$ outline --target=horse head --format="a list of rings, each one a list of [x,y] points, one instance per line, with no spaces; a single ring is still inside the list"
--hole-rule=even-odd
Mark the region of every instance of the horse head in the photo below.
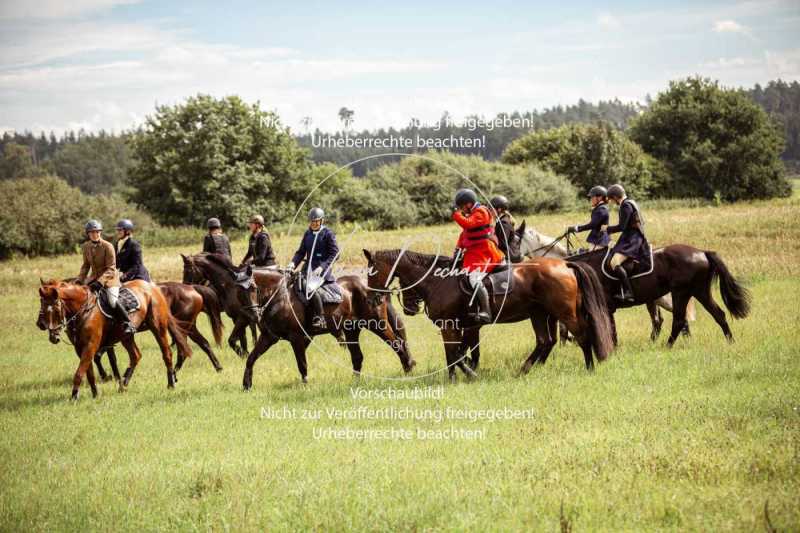
[[[191,255],[187,256],[181,253],[181,255],[183,262],[183,284],[201,284],[206,281],[206,279],[202,271],[196,263],[196,257],[199,256]]]
[[[65,285],[62,281],[53,279],[45,281],[40,278],[40,286],[39,290],[40,302],[40,309],[36,324],[38,328],[49,333],[49,339],[51,343],[56,344],[60,342],[60,334],[61,330],[64,326],[66,319],[65,305],[59,289]]]

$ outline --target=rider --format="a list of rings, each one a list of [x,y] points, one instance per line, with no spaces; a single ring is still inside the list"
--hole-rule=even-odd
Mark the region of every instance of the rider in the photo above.
[[[608,201],[606,188],[597,184],[589,190],[587,197],[590,201],[592,207],[591,218],[587,224],[571,226],[567,228],[567,233],[579,233],[587,230],[591,230],[586,239],[588,243],[592,244],[591,250],[608,246],[610,240],[608,234],[600,228],[608,225],[609,221]]]
[[[458,239],[457,248],[464,249],[463,266],[469,274],[469,281],[476,293],[479,305],[479,311],[473,316],[478,322],[487,323],[491,321],[491,310],[488,293],[482,282],[484,277],[503,261],[505,255],[497,248],[494,232],[494,223],[492,215],[489,209],[479,203],[475,192],[470,189],[459,189],[455,196],[455,208],[451,218],[463,229]]]
[[[609,234],[620,232],[620,236],[612,250],[613,255],[610,261],[610,266],[612,270],[620,279],[623,288],[622,301],[629,303],[634,303],[635,299],[630,280],[622,264],[629,259],[643,260],[650,249],[643,231],[644,219],[637,204],[627,196],[621,184],[615,184],[608,188],[608,196],[610,200],[619,206],[619,223],[614,226],[605,226],[601,228]]]
[[[332,264],[338,258],[339,250],[334,231],[323,225],[325,215],[323,209],[314,206],[308,213],[309,226],[302,237],[300,245],[293,258],[287,267],[291,272],[304,260],[307,272],[307,280],[312,274],[317,277],[324,276],[323,284],[334,283],[335,279],[332,273]],[[316,289],[311,296],[313,310],[312,327],[323,330],[326,326],[322,297]]]
[[[202,251],[208,253],[215,253],[223,255],[230,259],[232,257],[229,238],[223,233],[220,220],[216,216],[208,219],[207,223],[208,233],[204,238]]]
[[[507,245],[513,237],[515,221],[509,210],[509,201],[505,196],[499,195],[494,197],[490,201],[490,205],[496,212],[498,216],[495,226],[495,234],[497,238],[499,248],[507,257],[509,254]]]
[[[140,243],[132,238],[131,234],[134,228],[133,222],[128,219],[121,219],[116,226],[117,239],[116,248],[116,260],[117,266],[121,274],[121,283],[138,279],[150,282],[150,276],[142,261],[142,249]]]
[[[270,236],[264,229],[264,218],[260,215],[254,215],[250,220],[248,224],[251,234],[249,240],[248,250],[240,266],[251,264],[256,267],[270,267],[275,265],[275,257],[272,249]]]
[[[94,291],[105,290],[107,298],[115,313],[116,319],[122,324],[124,335],[133,334],[137,331],[131,323],[127,313],[118,302],[120,283],[119,273],[116,268],[115,251],[113,244],[101,238],[102,226],[99,221],[93,219],[86,222],[85,229],[88,239],[82,246],[83,263],[78,276],[78,283],[87,285]],[[88,280],[90,271],[92,275],[92,280]]]

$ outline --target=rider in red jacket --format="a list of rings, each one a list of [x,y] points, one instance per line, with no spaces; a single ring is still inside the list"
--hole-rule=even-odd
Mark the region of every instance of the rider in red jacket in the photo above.
[[[478,321],[484,323],[491,322],[491,309],[487,292],[482,281],[485,276],[504,260],[504,256],[497,246],[494,231],[494,221],[489,209],[478,202],[476,193],[469,189],[461,189],[456,193],[455,202],[456,208],[453,213],[452,218],[462,229],[456,246],[464,252],[463,259],[463,267],[469,274],[469,279],[477,297],[480,308],[474,318]]]

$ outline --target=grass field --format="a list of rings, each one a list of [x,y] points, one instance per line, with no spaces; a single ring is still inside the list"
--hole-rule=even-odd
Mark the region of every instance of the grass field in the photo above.
[[[681,242],[717,251],[754,293],[753,313],[747,320],[731,322],[737,342],[729,346],[709,315],[699,307],[691,339],[681,339],[671,351],[649,341],[649,320],[643,308],[618,313],[621,348],[590,375],[576,346],[557,347],[547,364],[521,379],[514,375],[534,343],[528,323],[484,329],[480,380],[449,385],[441,371],[417,381],[352,380],[347,352],[330,339],[318,340],[309,355],[310,385],[300,386],[291,349],[283,342],[264,355],[255,367],[253,392],[241,391],[243,362],[227,348],[217,350],[225,371],[216,375],[200,350],[185,366],[176,389],[168,391],[160,355],[149,333],[138,336],[145,355],[127,393],[120,394],[113,383],[102,384],[99,398],[93,400],[85,383],[78,402],[67,402],[77,361],[67,344],[52,346],[36,327],[38,278],[76,275],[78,255],[0,263],[0,428],[0,530],[345,530],[559,530],[762,530],[767,503],[772,524],[780,530],[800,530],[800,304],[800,196],[791,199],[716,207],[673,207],[646,211],[649,238],[657,245]],[[340,230],[344,265],[363,266],[360,248],[393,248],[413,237],[415,249],[434,251],[438,241],[449,252],[456,235],[455,227],[443,226],[379,233]],[[479,411],[508,408],[527,413],[521,420],[331,419],[327,409],[354,409],[408,408],[421,416],[449,408]],[[445,359],[437,331],[424,317],[405,318],[419,376],[441,369]],[[364,333],[365,370],[376,377],[399,378],[402,374],[397,358],[373,336]],[[145,249],[145,261],[157,280],[180,279],[182,248]],[[353,399],[351,389],[357,386],[382,391],[442,386],[442,399]],[[328,428],[359,430],[408,429],[415,439],[319,439],[317,433]],[[528,217],[528,223],[551,235],[586,217],[584,213]],[[419,439],[416,431],[473,430],[484,438]],[[288,261],[299,234],[274,236],[280,262]],[[265,419],[262,412],[295,408],[294,419]],[[300,420],[304,411],[321,414],[319,420]],[[243,253],[244,239],[234,241],[234,255]]]

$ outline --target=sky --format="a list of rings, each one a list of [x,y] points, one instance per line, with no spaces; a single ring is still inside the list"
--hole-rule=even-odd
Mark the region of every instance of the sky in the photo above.
[[[337,111],[343,106],[355,110],[353,128],[405,127],[412,118],[434,123],[446,110],[457,120],[471,113],[490,117],[500,112],[523,111],[617,97],[624,101],[641,101],[667,88],[668,81],[697,74],[719,80],[723,85],[748,87],[774,79],[800,80],[800,0],[731,1],[517,2],[440,2],[405,0],[393,2],[180,2],[121,0],[0,0],[0,131],[126,130],[137,126],[161,104],[175,104],[194,94],[235,95],[278,113],[285,125],[302,132],[301,119],[311,117],[311,127],[329,131],[341,129]]]

